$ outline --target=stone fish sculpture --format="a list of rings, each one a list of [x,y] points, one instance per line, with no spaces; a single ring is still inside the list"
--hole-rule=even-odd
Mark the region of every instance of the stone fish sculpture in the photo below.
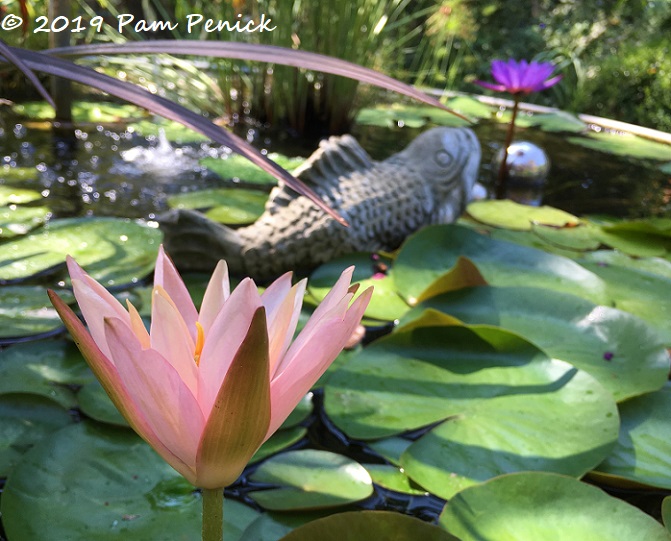
[[[426,225],[453,222],[458,218],[471,198],[475,187],[481,156],[480,145],[473,131],[467,128],[435,128],[422,133],[404,150],[380,162],[373,161],[353,137],[347,135],[322,141],[318,150],[294,172],[295,176],[310,186],[349,223],[349,228],[339,224],[305,197],[282,185],[272,190],[263,215],[252,225],[235,230],[209,220],[197,211],[173,210],[159,218],[161,228],[165,234],[165,248],[179,267],[189,270],[202,270],[214,266],[219,259],[226,259],[231,273],[248,275],[260,280],[266,280],[289,270],[309,269],[346,253],[395,249],[412,233]]]

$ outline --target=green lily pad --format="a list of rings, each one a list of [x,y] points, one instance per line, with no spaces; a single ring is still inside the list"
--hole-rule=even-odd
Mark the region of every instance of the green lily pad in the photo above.
[[[587,130],[587,125],[572,114],[562,111],[547,113],[541,113],[529,115],[519,116],[516,125],[520,127],[536,127],[547,132],[563,132],[580,133]]]
[[[483,200],[473,202],[468,205],[466,210],[473,218],[488,225],[516,230],[531,230],[533,225],[538,224],[548,225],[557,227],[576,226],[579,222],[578,218],[562,210],[547,206],[536,207],[522,204],[509,200]]]
[[[5,286],[0,288],[0,341],[12,342],[14,339],[49,334],[63,327],[62,321],[49,301],[45,288],[38,286]],[[74,299],[71,292],[58,290],[58,294],[71,303]]]
[[[374,286],[373,295],[365,313],[365,317],[385,321],[393,321],[403,315],[409,308],[398,293],[392,275],[394,270],[387,270],[383,273],[378,271],[382,264],[386,270],[392,264],[389,259],[382,257],[377,261],[371,260],[371,254],[365,253],[358,253],[337,258],[319,267],[312,273],[308,282],[308,292],[321,302],[344,270],[352,265],[356,266],[352,281],[360,284],[357,294],[360,294],[369,287]]]
[[[671,409],[671,387],[668,385],[661,390],[630,400],[620,405],[621,426],[618,442],[610,455],[596,468],[596,472],[650,486],[671,489],[671,420],[669,416]]]
[[[287,534],[281,541],[312,541],[316,540],[325,541],[369,541],[375,539],[390,541],[459,541],[440,528],[412,517],[389,511],[355,511],[335,515],[311,522]]]
[[[277,488],[252,492],[249,496],[266,509],[275,510],[318,509],[344,505],[365,499],[373,493],[372,479],[363,466],[343,456],[324,451],[307,449],[283,453],[264,462],[250,477],[252,481],[277,485]]]
[[[8,186],[0,186],[0,206],[4,206],[18,204],[23,204],[41,200],[43,197],[39,192],[32,190],[24,189],[20,189]],[[0,168],[0,178],[7,174]],[[9,169],[9,171],[13,171],[13,169]]]
[[[477,268],[467,257],[459,256],[454,267],[436,280],[417,297],[417,302],[421,302],[432,297],[448,292],[468,287],[482,286],[487,284]]]
[[[261,461],[297,443],[307,435],[307,429],[300,426],[278,430],[268,439],[254,455],[250,461],[252,463]]]
[[[296,528],[308,523],[332,514],[333,510],[323,510],[319,511],[295,511],[290,513],[278,512],[267,512],[258,517],[244,532],[239,541],[278,541],[291,531]]]
[[[629,255],[640,257],[652,257],[665,255],[671,248],[671,240],[668,236],[648,234],[649,233],[612,227],[602,227],[596,234],[597,238],[604,244]]]
[[[443,326],[418,328],[397,332],[375,342],[333,376],[325,388],[325,410],[334,423],[352,438],[375,439],[441,423],[408,447],[401,457],[401,465],[410,478],[433,493],[448,499],[461,488],[503,473],[522,470],[547,470],[579,476],[590,470],[605,458],[615,442],[619,425],[617,411],[612,395],[590,376],[561,361],[553,360],[527,341],[507,331],[490,327]]]
[[[77,218],[75,219],[53,220],[44,228],[38,232],[32,233],[17,240],[3,245],[3,249],[9,256],[0,261],[0,280],[15,280],[27,278],[46,271],[63,264],[68,253],[95,278],[106,286],[136,282],[150,273],[153,269],[157,250],[162,238],[162,233],[157,229],[125,219],[105,218]]]
[[[483,103],[473,97],[467,96],[456,96],[447,100],[447,106],[456,111],[468,116],[479,118],[491,118],[494,113],[494,109],[490,106]]]
[[[53,401],[40,396],[25,394],[1,394],[0,399],[0,417],[2,421],[0,432],[0,477],[6,477],[18,463],[22,455],[34,445],[57,430],[73,422],[68,412]]]
[[[0,168],[0,181],[13,182],[29,180],[33,180],[37,178],[39,173],[35,167],[14,167],[7,165],[2,165]],[[9,203],[23,203],[28,201],[14,201],[3,199],[10,193],[17,190],[8,186],[0,186],[0,204],[5,205]],[[39,200],[42,196],[38,193],[31,190],[18,190],[20,193],[27,192],[31,193],[29,201]]]
[[[61,430],[29,451],[12,473],[6,484],[1,503],[1,509],[5,531],[10,539],[89,541],[120,539],[182,540],[195,541],[200,539],[202,505],[199,493],[156,454],[152,449],[130,430],[86,423],[79,423]],[[258,513],[231,499],[225,503],[225,538],[236,541],[247,526],[258,517]]]
[[[497,286],[508,286],[521,285],[539,287],[575,294],[600,304],[608,304],[605,283],[596,275],[569,259],[517,244],[488,238],[462,226],[452,225],[438,225],[425,228],[408,238],[401,248],[394,263],[393,274],[398,290],[413,305],[423,290],[448,270],[455,265],[459,256],[469,257],[489,284]]]
[[[671,531],[671,496],[667,496],[662,502],[662,516],[663,522],[667,530]]]
[[[99,102],[89,102],[77,101],[73,103],[72,111],[74,120],[78,122],[97,122],[108,123],[115,122],[132,117],[144,116],[144,110],[134,105]],[[32,119],[40,120],[43,119],[49,119],[54,117],[54,110],[50,105],[44,102],[31,102],[15,105],[13,108],[14,112]]]
[[[77,399],[80,410],[89,417],[97,421],[123,427],[129,427],[128,423],[119,412],[106,393],[101,384],[96,379],[85,384],[77,393]]]
[[[495,325],[519,334],[539,347],[553,358],[568,362],[596,378],[618,401],[660,389],[667,380],[669,369],[669,356],[657,333],[643,321],[630,314],[613,308],[596,305],[589,301],[573,295],[536,288],[518,287],[500,288],[484,286],[455,291],[432,298],[420,304],[403,318],[402,323],[420,316],[425,309],[433,309],[450,315],[468,324],[480,324]]]
[[[9,207],[0,207],[0,238],[7,239],[26,234],[36,227],[43,224],[50,217],[51,213],[50,209],[46,207],[18,207],[13,206]]]
[[[366,464],[365,467],[375,484],[383,488],[397,492],[410,495],[426,495],[427,491],[413,485],[410,479],[402,470],[395,466],[380,464]]]
[[[620,156],[665,161],[671,160],[671,145],[664,144],[633,135],[604,132],[598,133],[590,133],[588,137],[569,137],[567,142],[603,152]]]
[[[144,137],[153,136],[158,136],[161,130],[170,142],[180,144],[193,143],[209,141],[208,137],[175,121],[153,119],[151,120],[143,120],[139,122],[130,124],[127,129],[136,133]]]
[[[371,442],[368,444],[371,448],[386,460],[395,465],[400,466],[401,457],[404,451],[412,444],[411,440],[395,436]]]
[[[643,319],[655,328],[667,345],[671,345],[671,278],[668,274],[671,264],[661,259],[632,259],[624,255],[613,252],[600,251],[585,255],[580,261],[580,264],[598,275],[605,281],[608,294],[613,300],[616,308],[629,312]]]
[[[206,167],[221,177],[227,179],[234,179],[236,178],[248,183],[267,185],[276,185],[277,179],[268,173],[252,163],[248,159],[236,154],[231,154],[226,159],[212,158],[205,158],[200,160],[200,164]],[[297,157],[289,157],[276,153],[270,153],[267,157],[288,171],[292,171],[304,163],[305,158]]]
[[[205,215],[213,221],[228,224],[244,224],[254,222],[263,212],[269,195],[262,192],[232,188],[203,190],[176,195],[168,198],[168,203],[171,208],[184,209],[210,209]]]
[[[80,385],[93,381],[94,377],[73,343],[63,340],[47,341],[18,344],[8,348],[2,352],[2,362],[0,362],[0,394],[19,393],[40,395],[57,403],[63,408],[68,409],[75,407],[77,403],[73,392],[68,386]]]
[[[574,227],[555,227],[538,224],[533,224],[532,229],[533,233],[545,243],[549,244],[550,246],[568,250],[584,251],[595,250],[600,246],[601,242],[599,235],[601,231],[599,227],[587,222],[582,222]],[[542,250],[545,246],[539,246]]]
[[[355,121],[358,125],[375,126],[388,128],[397,127],[422,128],[429,122],[429,118],[425,115],[415,112],[413,108],[386,106],[377,106],[379,107],[361,109],[356,116]]]
[[[598,488],[561,475],[537,472],[505,475],[477,486],[466,489],[454,497],[445,508],[439,520],[440,525],[463,541],[574,541],[578,540],[611,541],[618,539],[630,541],[669,541],[671,537],[658,522],[638,509],[605,493]]]

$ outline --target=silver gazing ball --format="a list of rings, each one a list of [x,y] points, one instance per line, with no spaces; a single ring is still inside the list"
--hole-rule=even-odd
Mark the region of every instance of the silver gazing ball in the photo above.
[[[533,205],[540,205],[542,198],[542,190],[548,175],[550,167],[550,160],[546,153],[539,146],[527,141],[514,141],[508,148],[508,155],[507,159],[508,175],[506,186],[506,197],[521,203]],[[492,162],[492,174],[497,177],[504,152],[502,148],[495,156]]]

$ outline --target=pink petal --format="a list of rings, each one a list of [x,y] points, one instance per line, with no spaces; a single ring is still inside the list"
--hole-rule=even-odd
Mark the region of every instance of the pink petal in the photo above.
[[[474,81],[474,83],[482,87],[490,89],[499,92],[503,92],[507,91],[507,87],[505,85],[501,84],[496,84],[490,83],[483,81],[478,80]]]
[[[154,275],[154,286],[160,286],[165,290],[176,306],[184,321],[193,341],[196,339],[196,328],[195,324],[198,319],[198,314],[190,295],[182,279],[171,260],[165,253],[162,246],[160,246],[156,263]]]
[[[280,360],[289,347],[298,323],[307,280],[303,280],[291,288],[291,274],[287,273],[268,287],[261,297],[262,302],[266,309],[268,323],[270,372],[272,378]]]
[[[139,434],[172,466],[189,479],[194,479],[197,446],[202,434],[205,423],[204,417],[193,394],[181,379],[177,371],[155,349],[143,350],[131,329],[117,318],[109,318],[104,321],[108,341],[112,346],[112,354],[121,379],[131,399],[146,420],[152,432]],[[180,470],[185,463],[189,470],[185,473]],[[161,452],[165,448],[171,452],[165,455]],[[178,458],[179,462],[175,463],[173,456]]]
[[[267,328],[264,307],[259,307],[251,317],[249,328],[236,352],[226,376],[217,392],[215,403],[206,425],[197,453],[197,486],[205,488],[221,488],[234,482],[264,440],[270,421],[270,401]]]
[[[202,326],[205,334],[207,335],[213,322],[219,312],[230,295],[230,284],[227,265],[225,261],[221,260],[217,265],[207,286],[200,311],[198,320]]]
[[[90,332],[94,340],[105,356],[109,358],[110,351],[106,343],[103,323],[104,317],[118,317],[129,323],[129,315],[120,303],[103,287],[86,273],[72,258],[67,256],[67,264],[71,279],[74,293]]]
[[[151,347],[151,343],[149,334],[140,315],[137,310],[131,302],[127,300],[127,305],[130,318],[130,326],[144,350]]]
[[[160,455],[178,471],[188,478],[191,469],[162,444],[151,428],[135,403],[132,399],[120,378],[117,370],[112,361],[103,354],[74,312],[53,292],[49,290],[48,295],[78,347],[84,358],[114,404],[133,429],[154,447]]]
[[[185,323],[177,307],[164,289],[155,285],[152,296],[152,312],[150,336],[152,349],[156,350],[159,354],[171,364],[194,395],[198,393],[198,367],[194,359],[195,347]]]
[[[241,282],[228,299],[212,324],[209,333],[205,335],[204,345],[201,353],[199,370],[200,374],[200,386],[198,396],[198,400],[205,415],[207,417],[214,403],[231,363],[247,334],[254,314],[262,305],[256,286],[251,279],[247,278]]]
[[[319,377],[324,373],[343,348],[359,324],[372,295],[372,288],[368,288],[353,302],[351,307],[346,309],[351,295],[343,297],[340,303],[316,322],[310,329],[305,328],[289,349],[275,378],[271,379],[271,420],[266,439],[276,431]]]

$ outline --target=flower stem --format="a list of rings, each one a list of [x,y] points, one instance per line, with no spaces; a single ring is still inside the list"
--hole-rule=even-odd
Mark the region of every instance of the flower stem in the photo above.
[[[515,127],[515,123],[518,111],[519,101],[520,99],[519,94],[514,94],[514,105],[511,119],[504,144],[503,158],[500,164],[495,189],[495,199],[504,199],[507,191],[508,169],[507,163],[508,153],[508,148],[511,144],[513,139]]]
[[[202,489],[202,501],[203,505],[202,518],[202,541],[223,541],[223,505],[224,501],[223,492],[223,488],[218,489]]]

